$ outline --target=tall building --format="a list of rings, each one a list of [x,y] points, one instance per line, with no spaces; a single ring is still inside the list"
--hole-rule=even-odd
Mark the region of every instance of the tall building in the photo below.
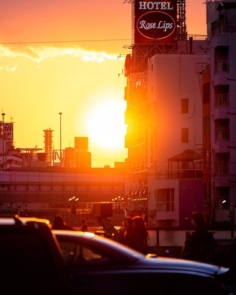
[[[125,98],[127,105],[125,116],[127,125],[126,144],[128,151],[128,163],[129,178],[127,183],[126,192],[128,196],[130,209],[138,209],[143,208],[147,210],[152,223],[158,226],[178,226],[183,227],[190,226],[191,212],[197,210],[203,211],[206,218],[210,225],[218,223],[232,225],[232,219],[236,214],[235,182],[236,168],[236,154],[235,150],[236,134],[234,127],[236,123],[235,112],[236,75],[235,60],[235,31],[236,1],[206,1],[207,17],[207,37],[187,35],[185,23],[185,1],[155,2],[135,0],[133,4],[133,25],[134,43],[131,47],[132,53],[127,56],[125,64],[125,74],[127,78],[127,84],[125,90]]]
[[[49,129],[43,130],[44,132],[44,148],[46,155],[46,159],[47,165],[52,166],[53,160],[53,134],[52,136],[53,130]]]
[[[203,209],[202,151],[202,72],[208,63],[209,57],[207,50],[207,41],[198,39],[194,36],[187,36],[185,21],[185,1],[155,2],[135,0],[133,4],[133,15],[134,43],[132,47],[132,54],[127,56],[125,64],[125,72],[127,79],[127,85],[125,91],[125,98],[127,102],[127,107],[125,115],[127,127],[126,141],[125,142],[128,149],[128,174],[127,191],[129,202],[129,209],[135,210],[139,209],[147,211],[152,222],[159,226],[190,226],[191,211]]]
[[[75,164],[77,168],[91,168],[91,154],[88,150],[88,137],[75,137],[74,142]]]
[[[213,221],[216,226],[220,226],[236,224],[235,218],[236,214],[236,136],[235,128],[236,124],[236,102],[235,98],[236,94],[236,58],[235,54],[236,50],[236,1],[229,0],[227,1],[207,1],[206,5],[207,11],[207,28],[210,53],[210,61],[207,69],[203,74],[203,86],[204,90],[203,101],[203,142],[204,164],[204,194],[205,206],[213,215]]]

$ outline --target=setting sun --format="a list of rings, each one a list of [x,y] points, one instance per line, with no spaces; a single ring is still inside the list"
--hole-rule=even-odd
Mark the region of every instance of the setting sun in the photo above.
[[[89,139],[95,143],[98,146],[106,148],[118,148],[124,146],[124,137],[126,130],[124,122],[124,104],[118,100],[114,100],[109,99],[100,101],[92,107],[88,115],[86,124],[86,128],[88,133]]]

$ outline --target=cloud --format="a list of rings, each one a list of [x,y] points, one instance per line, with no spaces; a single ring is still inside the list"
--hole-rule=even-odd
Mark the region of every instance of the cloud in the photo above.
[[[17,66],[6,66],[6,71],[9,72],[14,72],[17,68]]]
[[[17,67],[18,66],[12,66],[6,65],[8,66],[0,66],[0,71],[12,72],[16,71]]]
[[[117,55],[104,52],[89,51],[79,47],[59,47],[48,45],[49,46],[42,45],[38,46],[14,45],[7,46],[3,45],[0,45],[0,57],[7,57],[12,58],[21,57],[33,60],[35,62],[39,63],[47,59],[55,58],[59,57],[68,56],[74,56],[80,59],[85,62],[104,62],[108,60],[117,60]]]

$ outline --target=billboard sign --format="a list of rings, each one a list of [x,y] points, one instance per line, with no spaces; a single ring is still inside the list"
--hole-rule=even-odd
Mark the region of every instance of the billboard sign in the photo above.
[[[142,1],[136,0],[134,4],[134,39],[135,43],[150,43],[154,41],[158,43],[174,43],[175,34],[176,30],[176,0],[172,0],[167,2],[165,1],[152,2],[146,0]]]
[[[64,150],[56,149],[57,150],[53,150],[53,161],[56,161],[54,162],[58,161],[61,162],[59,161],[63,161],[64,157]]]

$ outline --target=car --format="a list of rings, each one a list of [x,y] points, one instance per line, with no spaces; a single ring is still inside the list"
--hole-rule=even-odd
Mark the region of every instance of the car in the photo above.
[[[62,254],[67,271],[71,279],[71,283],[76,294],[105,295],[113,295],[130,294],[128,295],[147,294],[170,295],[177,294],[200,295],[213,294],[217,295],[230,294],[225,280],[229,269],[224,267],[203,263],[174,258],[160,257],[155,257],[155,255],[145,255],[140,253],[113,240],[88,232],[53,230],[52,232],[57,238],[61,248]]]
[[[15,216],[13,217],[0,217],[0,282],[2,294],[27,294],[31,295],[42,294],[72,294],[70,282],[61,254],[61,250],[56,237],[52,234],[49,220],[36,218]]]

